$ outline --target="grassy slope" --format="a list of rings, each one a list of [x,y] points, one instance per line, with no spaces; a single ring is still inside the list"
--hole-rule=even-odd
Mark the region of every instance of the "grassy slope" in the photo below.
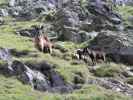
[[[118,12],[122,15],[124,22],[125,25],[128,26],[132,26],[133,24],[133,22],[128,21],[128,17],[129,17],[133,16],[133,7],[131,6],[123,6],[125,7],[118,6],[117,9]]]
[[[0,0],[0,4],[4,4],[7,3],[8,0]]]
[[[71,94],[59,95],[61,94],[53,94],[45,92],[46,93],[40,93],[42,92],[32,90],[30,86],[24,85],[14,78],[12,77],[13,78],[8,78],[1,75],[0,76],[0,81],[1,79],[0,86],[0,100],[132,100],[132,99],[117,93],[113,93],[112,91],[106,90],[98,86],[93,85],[85,86],[80,90],[78,90]]]
[[[116,93],[113,92],[102,88],[98,86],[93,85],[85,86],[80,90],[78,90],[71,94],[64,95],[47,93],[48,92],[42,93],[41,93],[38,91],[33,91],[29,85],[25,85],[23,84],[14,77],[6,77],[2,75],[0,75],[0,100],[132,100],[132,98]],[[74,73],[79,72],[83,73],[84,76],[87,77],[85,76],[91,77],[89,73],[88,74],[88,70],[84,64],[78,65],[73,65],[71,64],[72,60],[68,61],[62,59],[57,57],[53,57],[47,54],[43,54],[37,51],[34,47],[32,43],[30,38],[29,38],[18,36],[15,34],[15,30],[17,29],[21,29],[30,27],[30,26],[35,24],[39,24],[39,22],[32,21],[26,22],[13,22],[13,19],[8,17],[3,19],[7,20],[6,21],[5,25],[1,26],[0,27],[0,47],[5,47],[18,49],[16,50],[20,51],[27,50],[31,52],[33,52],[39,56],[37,57],[33,57],[27,56],[18,58],[14,57],[14,59],[18,59],[24,62],[39,62],[44,60],[49,62],[55,65],[58,72],[65,77],[66,81],[71,82],[73,81]],[[7,0],[0,0],[0,5],[2,5],[6,4]],[[69,44],[71,43],[66,43],[65,46],[67,48],[71,48],[74,46]]]
[[[1,79],[0,86],[0,100],[130,100],[130,97],[127,97],[117,93],[113,93],[113,92],[102,88],[98,86],[93,85],[85,86],[80,90],[73,92],[75,93],[64,95],[56,94],[46,93],[48,92],[42,93],[41,93],[37,91],[33,91],[30,86],[26,85],[24,85],[15,78],[13,77],[8,77],[8,78],[2,75],[0,75],[0,81]],[[52,56],[48,54],[44,54],[39,52],[34,48],[33,43],[32,43],[30,38],[19,36],[18,36],[14,33],[15,31],[18,27],[21,28],[28,27],[33,24],[39,24],[36,22],[18,22],[14,23],[17,25],[11,25],[10,20],[6,25],[0,26],[0,47],[16,48],[19,51],[27,50],[31,52],[34,51],[34,53],[38,55],[38,57],[31,57],[27,56],[18,58],[14,57],[16,59],[18,59],[24,62],[39,62],[44,60],[49,62],[55,65],[56,66],[56,70],[62,75],[64,76],[67,82],[71,82],[73,81],[74,73],[79,72],[81,72],[85,77],[89,75],[87,67],[83,64],[79,65],[73,65],[71,64],[72,60],[68,61],[62,59],[58,57],[52,57]],[[72,43],[65,43],[65,47],[69,49],[72,49],[73,45],[70,44]]]

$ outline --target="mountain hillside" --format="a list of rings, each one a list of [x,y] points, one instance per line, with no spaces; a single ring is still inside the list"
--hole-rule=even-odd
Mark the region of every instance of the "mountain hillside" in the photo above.
[[[0,82],[0,100],[132,100],[133,94],[133,60],[132,62],[133,54],[133,11],[132,0],[63,0],[0,0]]]

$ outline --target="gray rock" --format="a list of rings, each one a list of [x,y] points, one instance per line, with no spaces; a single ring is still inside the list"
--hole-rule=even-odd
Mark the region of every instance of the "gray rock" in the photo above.
[[[58,33],[59,39],[65,40],[69,40],[75,42],[83,42],[90,39],[89,38],[88,36],[89,34],[88,32],[105,30],[123,30],[123,28],[119,26],[122,21],[121,17],[120,15],[116,13],[107,6],[105,2],[97,1],[95,1],[87,3],[87,0],[85,3],[87,4],[83,5],[79,2],[81,1],[78,1],[72,0],[70,5],[68,2],[68,5],[58,10],[57,11],[55,15],[55,20],[53,24],[54,24],[55,30]],[[83,33],[83,30],[85,34],[81,34]]]
[[[95,2],[93,1],[94,2],[89,2],[87,6],[87,9],[93,14],[97,16],[102,17],[102,18],[107,20],[113,23],[114,24],[120,24],[122,21],[120,15],[119,15],[112,11],[113,10],[109,8],[107,4],[106,6],[106,3],[101,1],[102,0],[96,0]]]
[[[19,77],[17,78],[23,82],[23,83],[32,85],[33,88],[41,91],[45,91],[49,89],[50,89],[49,82],[43,74],[38,71],[33,70],[29,68],[29,67],[22,63],[18,61],[13,61],[11,66],[12,70],[10,70],[14,76],[15,75]]]
[[[49,0],[10,0],[9,3],[9,9],[8,7],[9,11],[9,14],[16,17],[20,19],[24,18],[25,19],[30,19],[35,18],[41,14],[42,14],[49,11],[51,9],[55,9],[56,7],[56,0],[52,1],[52,2]]]
[[[25,29],[17,31],[16,34],[22,36],[31,37],[35,37],[35,35],[39,34],[39,30],[37,30],[33,28],[34,29]]]
[[[128,19],[129,22],[133,23],[133,16],[129,16]]]
[[[72,91],[73,89],[73,88],[70,84],[66,83],[60,75],[55,71],[53,69],[50,64],[46,63],[40,64],[41,65],[36,65],[36,67],[35,68],[31,68],[28,66],[19,61],[15,60],[11,62],[10,68],[9,65],[7,69],[5,66],[6,72],[8,72],[8,74],[15,76],[22,82],[25,84],[28,84],[32,86],[34,90],[35,89],[41,91],[57,92],[62,93],[67,93]]]
[[[101,78],[99,79],[89,80],[88,84],[89,83],[90,84],[94,84],[99,85],[107,89],[111,89],[117,92],[119,92],[123,93],[127,95],[133,96],[133,88],[129,86],[129,85],[115,79],[107,79]]]
[[[133,5],[133,1],[131,0],[113,0],[113,3],[116,5],[122,6],[129,5]]]
[[[58,92],[62,94],[65,93],[71,93],[73,91],[73,87],[69,85],[67,86],[68,85],[64,86],[61,86],[52,88],[50,91],[50,92],[57,93]]]
[[[73,12],[72,13],[69,9],[68,11],[69,8],[64,8],[66,9],[62,9],[57,12],[55,16],[56,17],[55,20],[55,30],[60,33],[62,34],[58,34],[59,36],[59,38],[66,40],[73,40],[73,35],[77,33],[73,32],[77,30],[76,29],[75,26],[78,25],[79,19],[78,21],[77,13]]]
[[[91,46],[89,47],[94,48],[100,48],[105,51],[108,56],[112,58],[112,60],[118,62],[122,62],[130,64],[133,64],[132,60],[131,60],[133,56],[133,44],[132,37],[133,39],[132,33],[128,32],[120,32],[102,31],[104,32],[100,32],[99,34],[94,40]]]
[[[9,6],[15,6],[16,0],[10,0],[9,2]]]
[[[8,10],[6,9],[0,9],[0,16],[8,16]]]
[[[4,61],[11,62],[12,61],[12,57],[10,53],[10,50],[7,48],[0,48],[0,59]]]

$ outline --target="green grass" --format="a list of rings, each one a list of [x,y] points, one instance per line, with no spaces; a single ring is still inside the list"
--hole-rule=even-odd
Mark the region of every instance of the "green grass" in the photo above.
[[[14,34],[0,33],[0,47],[13,48],[17,49],[18,50],[33,50],[33,43],[32,45],[31,41],[29,41],[29,38],[25,38],[25,37],[18,36]]]
[[[7,18],[4,18],[6,22],[5,25],[0,26],[0,47],[16,48],[18,50],[32,50],[30,49],[34,50],[33,43],[32,44],[32,39],[30,38],[19,36],[15,34],[17,33],[15,33],[17,30],[29,28],[33,25],[37,25],[41,23],[40,22],[32,21],[15,21],[13,22],[14,19],[10,17],[5,17]]]
[[[0,0],[0,8],[4,8],[8,5],[8,1],[10,0]]]
[[[124,20],[124,24],[127,26],[132,26],[133,24],[133,22],[128,21],[128,17],[129,17],[133,16],[133,7],[131,6],[127,6],[121,7],[123,6],[118,6],[117,10],[122,16]]]
[[[119,13],[123,16],[123,18],[127,19],[129,16],[133,16],[133,7],[129,6],[119,6],[118,9]]]
[[[3,4],[8,2],[8,0],[0,0],[0,4]]]
[[[121,65],[111,63],[109,64],[104,64],[100,65],[100,67],[96,69],[97,70],[93,73],[97,76],[100,77],[115,77],[115,76],[120,74],[122,72],[122,68]]]

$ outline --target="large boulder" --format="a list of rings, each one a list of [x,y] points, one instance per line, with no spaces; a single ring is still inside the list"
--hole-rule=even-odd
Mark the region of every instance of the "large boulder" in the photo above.
[[[102,31],[104,32],[100,32],[96,38],[95,38],[90,47],[94,49],[98,49],[100,48],[106,52],[108,56],[112,58],[112,60],[119,62],[123,62],[129,64],[133,64],[133,60],[132,62],[133,56],[133,40],[132,42],[133,36],[131,31],[131,33],[129,32],[118,32],[112,31],[114,32],[110,31]]]
[[[119,24],[123,21],[122,20],[119,14],[118,14],[114,12],[113,11],[109,6],[108,8],[108,6],[105,1],[104,3],[103,0],[96,0],[89,2],[89,4],[87,5],[87,9],[93,14],[97,16],[102,17],[102,19],[105,19],[113,23],[114,24]]]
[[[89,34],[88,32],[94,31],[92,30],[94,29],[89,26],[93,26],[90,22],[92,22],[92,17],[90,14],[89,18],[82,8],[79,2],[77,1],[73,1],[71,4],[63,8],[58,10],[55,15],[55,19],[54,24],[55,30],[58,34],[59,39],[63,40],[67,40],[72,41],[78,43],[84,42],[85,41],[89,39],[90,37],[89,38]],[[88,24],[89,22],[89,25]]]
[[[71,85],[64,81],[63,77],[51,67],[53,66],[51,65],[50,64],[45,62],[39,64],[31,65],[33,66],[27,65],[17,60],[13,60],[9,65],[8,63],[8,67],[4,67],[2,70],[4,69],[4,73],[5,71],[7,75],[8,73],[8,76],[16,76],[22,83],[31,85],[33,89],[35,89],[41,91],[58,92],[63,93],[67,93],[72,91],[73,89],[73,87]]]
[[[56,31],[60,33],[59,36],[59,38],[61,38],[65,40],[69,40],[77,42],[75,41],[78,40],[74,38],[78,38],[78,34],[77,33],[78,29],[76,29],[79,24],[79,20],[78,13],[77,13],[73,11],[71,10],[73,9],[68,8],[64,8],[60,10],[56,13],[55,18],[55,27]]]
[[[41,91],[45,91],[50,89],[49,82],[45,76],[46,75],[44,75],[38,71],[33,70],[31,69],[27,66],[19,61],[15,60],[16,61],[13,61],[10,69],[8,69],[11,74],[12,75],[13,75],[17,76],[19,80],[20,80],[24,83],[26,84],[30,84],[33,88]]]
[[[38,64],[28,64],[30,63],[26,64],[36,70],[39,70],[42,74],[46,76],[49,81],[49,86],[52,88],[48,89],[49,92],[53,92],[57,93],[55,92],[66,93],[74,91],[73,90],[73,86],[64,81],[64,78],[57,72],[53,69],[53,65],[50,64],[46,62],[42,62]]]
[[[38,17],[39,15],[49,11],[51,9],[55,9],[57,4],[56,0],[51,0],[53,1],[49,0],[10,0],[9,3],[9,8],[8,6],[9,14],[11,15],[21,19],[23,18],[26,19],[30,19]]]
[[[8,12],[7,9],[2,9],[1,7],[0,12],[0,16],[8,16]]]
[[[58,34],[60,39],[65,40],[69,40],[75,42],[83,42],[90,39],[88,38],[89,32],[96,31],[100,31],[104,29],[105,30],[118,30],[120,25],[122,21],[121,16],[113,11],[112,9],[108,7],[108,5],[104,2],[100,0],[99,3],[97,0],[93,1],[84,1],[84,3],[81,2],[77,0],[72,0],[71,3],[72,4],[68,3],[68,5],[63,7],[63,8],[57,10],[56,14],[55,15],[54,27]],[[86,38],[82,38],[83,35]]]

